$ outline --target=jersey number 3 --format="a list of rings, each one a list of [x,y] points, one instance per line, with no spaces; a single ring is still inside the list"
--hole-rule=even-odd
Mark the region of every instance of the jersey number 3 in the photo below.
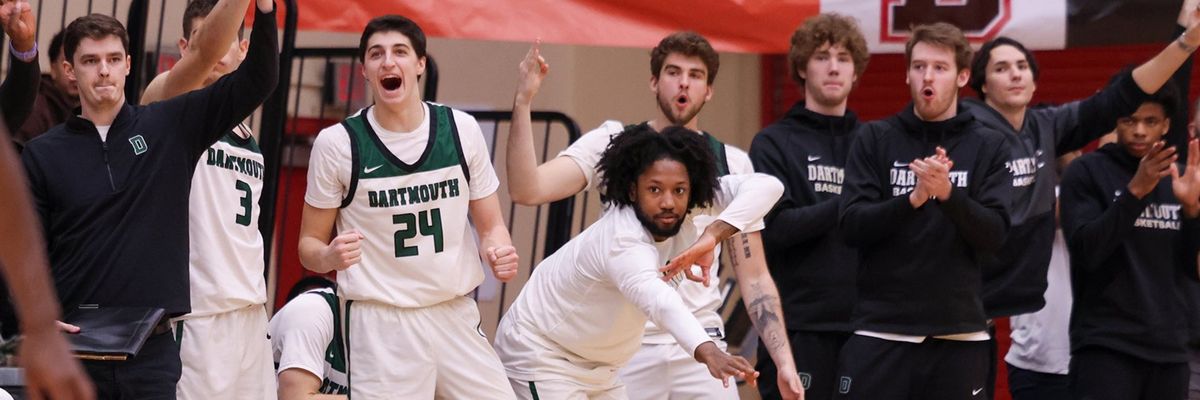
[[[409,246],[405,245],[405,240],[414,238],[419,234],[423,236],[432,236],[434,240],[434,249],[436,253],[442,252],[444,245],[440,208],[435,208],[431,210],[423,210],[416,214],[410,213],[393,215],[393,223],[398,225],[403,223],[404,227],[395,231],[395,257],[418,256],[419,248],[415,245]]]
[[[251,222],[252,208],[253,204],[252,197],[252,190],[250,185],[244,181],[238,180],[235,185],[235,188],[244,194],[239,201],[244,211],[235,216],[235,222],[240,225],[245,226],[249,226]]]

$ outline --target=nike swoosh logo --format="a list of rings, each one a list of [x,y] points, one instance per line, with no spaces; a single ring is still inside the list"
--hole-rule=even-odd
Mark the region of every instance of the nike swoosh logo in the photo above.
[[[909,166],[909,163],[899,162],[901,161],[895,161],[893,164],[894,167],[899,168],[904,168]]]
[[[821,156],[813,156],[811,155],[807,157],[807,160],[810,162],[816,161],[821,159]]]
[[[365,173],[363,174],[368,174],[382,167],[384,165],[379,165],[379,166],[364,168],[363,172]]]
[[[984,389],[980,388],[972,391],[972,396],[975,396],[979,394],[979,393]]]

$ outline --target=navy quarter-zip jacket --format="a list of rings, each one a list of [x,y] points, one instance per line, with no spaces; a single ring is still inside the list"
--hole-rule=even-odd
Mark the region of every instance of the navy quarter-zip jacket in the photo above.
[[[275,87],[278,74],[277,32],[274,13],[257,12],[246,59],[236,71],[202,89],[144,106],[123,105],[103,143],[94,124],[78,115],[29,142],[22,156],[47,243],[50,264],[57,292],[65,311],[81,305],[161,307],[172,317],[190,312],[188,269],[188,206],[192,172],[203,152],[260,106]]]

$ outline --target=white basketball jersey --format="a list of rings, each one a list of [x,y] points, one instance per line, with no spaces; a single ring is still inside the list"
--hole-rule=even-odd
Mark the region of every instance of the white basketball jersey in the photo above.
[[[227,133],[201,156],[193,175],[189,202],[190,274],[191,317],[209,315],[231,311],[257,304],[264,304],[267,298],[264,275],[263,240],[259,231],[259,199],[263,188],[264,160],[258,146],[245,127],[239,126],[247,134],[245,139],[232,131]]]
[[[452,112],[448,107],[429,103],[429,138],[424,152],[414,164],[405,163],[388,150],[368,122],[366,110],[342,122],[349,136],[352,148],[351,183],[338,215],[336,226],[339,233],[354,229],[368,236],[362,243],[362,262],[337,273],[340,292],[346,300],[380,302],[399,307],[422,307],[434,305],[467,294],[481,283],[483,278],[478,250],[467,219],[470,199],[468,170]]]

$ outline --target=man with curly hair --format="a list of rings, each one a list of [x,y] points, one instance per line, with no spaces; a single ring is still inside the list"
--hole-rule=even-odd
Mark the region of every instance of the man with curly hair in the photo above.
[[[709,373],[728,387],[730,376],[754,381],[758,375],[744,358],[729,355],[718,347],[669,283],[662,281],[657,269],[672,255],[669,239],[679,233],[690,209],[724,205],[741,184],[768,188],[777,200],[783,189],[778,181],[763,174],[728,175],[718,181],[718,170],[704,138],[692,131],[675,125],[658,134],[649,126],[638,126],[615,138],[597,164],[606,201],[613,209],[536,267],[531,278],[500,323],[495,346],[515,392],[522,399],[553,398],[627,399],[626,389],[616,371],[629,362],[639,348],[647,319],[666,330],[685,351],[707,367]]]
[[[775,176],[785,183],[785,195],[768,217],[762,234],[770,271],[780,287],[793,359],[808,400],[831,399],[837,386],[836,368],[840,349],[852,332],[850,316],[856,297],[855,277],[858,261],[857,252],[843,241],[837,223],[837,210],[848,152],[858,123],[855,113],[847,109],[848,96],[870,59],[865,39],[853,18],[836,14],[821,14],[805,20],[793,33],[788,59],[788,73],[804,93],[804,100],[797,102],[780,120],[765,128],[754,139],[749,153],[755,170]],[[764,341],[759,344],[757,368],[769,376],[776,373],[768,343]],[[764,399],[780,399],[778,387],[768,380],[759,385],[759,390]]]
[[[538,166],[532,137],[531,103],[549,69],[536,44],[521,64],[506,157],[508,181],[522,183],[508,186],[513,202],[526,205],[540,205],[575,195],[599,183],[598,159],[613,139],[628,130],[647,127],[654,131],[673,125],[680,125],[703,135],[714,154],[720,175],[754,173],[750,159],[744,151],[721,142],[712,135],[699,131],[697,114],[713,94],[713,86],[719,67],[719,55],[704,37],[694,32],[675,32],[662,39],[650,54],[650,87],[659,110],[653,119],[637,124],[627,125],[611,120],[584,135],[552,160]],[[728,252],[742,298],[752,322],[778,362],[777,381],[790,388],[792,396],[800,396],[801,384],[789,357],[779,356],[791,353],[782,314],[780,298],[763,256],[759,222],[745,225],[747,230],[733,229],[746,221],[736,219],[740,215],[765,215],[774,205],[775,200],[756,195],[753,188],[743,188],[721,216],[737,223],[716,223],[699,228],[690,217],[673,241],[676,251],[684,251],[664,269],[688,272],[696,256],[716,248],[715,260],[719,260],[720,252]],[[694,379],[701,374],[691,355],[681,351],[670,334],[651,323],[647,326],[642,349],[621,373],[633,399],[699,398],[737,399],[737,390]],[[723,302],[723,295],[716,281],[720,267],[714,262],[711,267],[689,277],[701,283],[684,281],[677,288],[681,297],[718,345],[724,347],[724,322],[718,310]],[[713,210],[697,210],[694,215],[717,215]]]

